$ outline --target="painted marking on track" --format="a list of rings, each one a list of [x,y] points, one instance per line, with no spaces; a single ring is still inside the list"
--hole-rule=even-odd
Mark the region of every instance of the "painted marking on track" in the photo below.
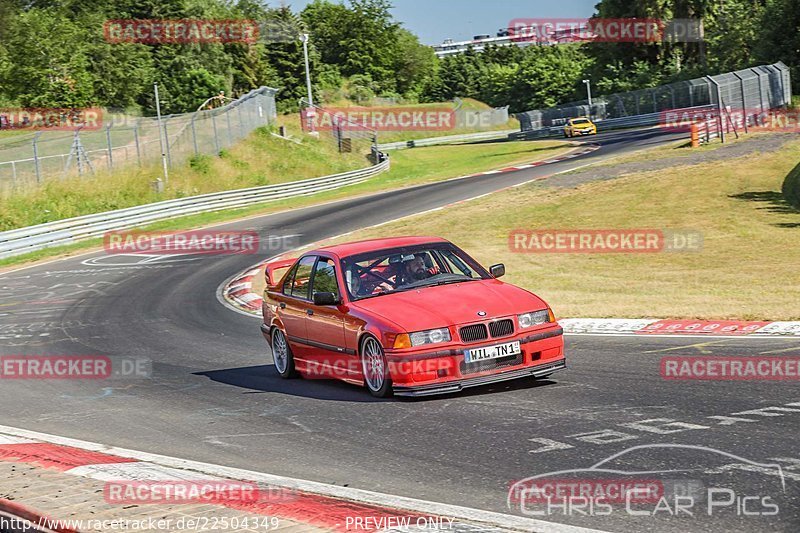
[[[794,402],[781,405],[774,405],[730,413],[726,415],[713,415],[691,422],[682,421],[669,418],[651,418],[616,424],[612,427],[577,434],[567,435],[561,438],[579,442],[573,444],[553,439],[540,437],[528,438],[529,442],[540,444],[537,448],[528,451],[532,454],[548,452],[577,447],[578,443],[597,445],[611,444],[639,439],[653,434],[660,435],[669,435],[686,431],[705,431],[725,426],[730,426],[741,423],[763,422],[776,418],[800,413],[800,402]],[[615,428],[623,428],[627,431],[621,431]],[[636,432],[631,434],[630,429]]]
[[[768,354],[782,353],[791,352],[796,352],[800,353],[800,344],[798,345],[793,347],[781,349],[774,350],[770,350],[759,352],[759,355]]]
[[[714,353],[710,350],[708,350],[704,347],[708,346],[720,344],[728,341],[728,339],[720,339],[713,341],[666,348],[662,348],[660,349],[643,351],[642,353],[659,353],[664,352],[684,350],[694,348],[698,350],[702,354],[710,354]]]
[[[201,259],[198,257],[193,257],[186,254],[111,254],[86,259],[80,262],[82,265],[89,266],[112,267],[120,267],[157,264],[186,262]],[[129,261],[125,259],[133,259]]]

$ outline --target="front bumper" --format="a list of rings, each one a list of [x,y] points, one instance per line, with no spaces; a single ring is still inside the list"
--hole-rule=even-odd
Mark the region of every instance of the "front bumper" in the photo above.
[[[563,329],[557,325],[548,329],[523,333],[482,343],[445,347],[435,351],[395,352],[388,349],[386,354],[395,394],[402,396],[418,396],[456,392],[464,388],[524,377],[541,377],[566,367],[563,350]],[[519,341],[521,350],[517,355],[500,358],[484,363],[465,363],[463,350],[478,348],[483,344],[496,343]]]
[[[439,383],[416,386],[393,386],[394,395],[399,396],[417,397],[449,393],[458,392],[466,388],[478,386],[526,377],[541,377],[566,368],[566,360],[562,359],[555,362],[494,374],[465,378],[455,382]]]

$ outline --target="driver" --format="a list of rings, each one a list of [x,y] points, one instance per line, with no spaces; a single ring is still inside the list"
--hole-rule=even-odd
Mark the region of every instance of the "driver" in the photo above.
[[[426,268],[423,256],[420,253],[411,259],[403,263],[402,280],[402,284],[404,284],[426,279],[440,273],[439,269],[435,266],[430,268]]]

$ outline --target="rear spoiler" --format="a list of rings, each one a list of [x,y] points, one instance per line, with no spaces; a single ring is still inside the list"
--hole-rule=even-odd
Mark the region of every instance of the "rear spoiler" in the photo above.
[[[279,259],[266,263],[265,278],[268,290],[275,290],[277,282],[280,280],[280,277],[276,278],[275,275],[277,271],[291,267],[297,260],[297,258],[287,258],[283,259]]]

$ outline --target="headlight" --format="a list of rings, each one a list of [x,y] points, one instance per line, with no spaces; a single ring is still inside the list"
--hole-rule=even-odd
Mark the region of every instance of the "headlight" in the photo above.
[[[412,346],[418,346],[420,345],[447,342],[451,340],[450,332],[448,328],[438,328],[440,329],[435,329],[411,333],[410,338]]]
[[[526,328],[554,321],[552,313],[549,309],[545,309],[537,311],[521,314],[517,317],[520,328]]]

